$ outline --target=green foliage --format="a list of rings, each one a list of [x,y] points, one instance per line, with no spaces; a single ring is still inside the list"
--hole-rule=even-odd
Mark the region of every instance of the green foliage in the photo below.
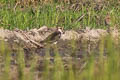
[[[105,16],[109,13],[111,17],[111,26],[116,26],[114,25],[120,26],[120,7],[118,1],[120,0],[106,0],[103,5],[104,5],[102,9],[99,11],[98,9],[97,11],[94,9],[95,5],[91,3],[89,4],[86,3],[85,5],[78,5],[80,6],[79,10],[75,10],[74,8],[70,9],[69,10],[70,5],[66,4],[60,3],[56,0],[53,1],[56,3],[42,4],[38,5],[34,6],[35,5],[29,5],[29,7],[27,7],[23,5],[18,5],[15,9],[15,0],[0,0],[0,4],[4,5],[0,5],[0,27],[3,27],[8,29],[12,29],[16,28],[25,29],[38,28],[44,25],[45,25],[49,27],[57,26],[61,26],[65,28],[66,29],[70,29],[83,28],[87,26],[89,26],[95,28],[106,28],[104,21]],[[68,68],[67,70],[65,69],[64,62],[59,54],[57,46],[53,47],[55,55],[54,58],[53,68],[51,71],[50,58],[50,48],[48,44],[48,49],[44,58],[45,59],[44,64],[45,66],[43,70],[42,76],[42,80],[111,80],[116,79],[114,80],[119,80],[120,78],[119,73],[120,75],[120,50],[118,45],[116,46],[112,40],[109,36],[106,38],[102,38],[100,43],[99,46],[98,56],[94,55],[93,51],[89,57],[85,57],[84,67],[80,70],[76,70],[73,66],[72,60],[69,61]],[[5,42],[4,41],[0,41],[0,80],[11,80],[10,70],[11,68],[11,52],[9,48]],[[35,55],[31,61],[30,70],[26,75],[25,72],[25,56],[23,50],[20,48],[18,48],[17,57],[18,75],[18,79],[21,80],[34,80],[35,74],[38,59]],[[71,55],[75,57],[76,49],[77,48],[74,40],[72,40],[70,44],[72,48],[71,53]],[[106,54],[103,53],[106,52]]]
[[[100,43],[99,50],[99,55],[96,56],[96,54],[92,52],[91,55],[87,56],[85,61],[84,64],[87,64],[82,68],[81,69],[83,70],[75,70],[75,68],[73,68],[73,63],[72,59],[70,60],[69,61],[68,68],[66,71],[64,64],[64,62],[59,54],[58,49],[56,45],[53,45],[53,49],[55,54],[54,59],[54,63],[52,64],[53,66],[51,70],[51,68],[49,50],[50,52],[50,46],[48,46],[48,48],[46,52],[46,56],[44,58],[44,68],[42,74],[42,80],[85,80],[83,79],[92,80],[111,80],[116,79],[114,80],[119,80],[120,68],[119,62],[120,60],[119,47],[116,48],[116,44],[110,39],[112,38],[108,36],[107,38],[102,38]],[[30,72],[29,70],[28,74],[25,74],[25,59],[23,50],[20,48],[18,48],[17,58],[18,68],[18,79],[21,80],[34,80],[36,67],[38,58],[34,56],[32,60],[31,59],[31,63]],[[11,60],[10,51],[3,41],[0,42],[2,43],[0,43],[2,47],[0,49],[0,55],[2,58],[0,56],[0,60],[3,58],[4,60],[4,73],[3,71],[1,76],[0,74],[0,79],[5,80],[11,80],[10,69],[11,63],[10,65]],[[73,52],[75,47],[74,46],[75,44],[72,40],[71,45],[73,48]],[[104,52],[106,49],[106,55]],[[84,65],[79,66],[80,67]]]
[[[119,22],[120,24],[120,12],[119,14],[120,10],[119,2],[118,0],[114,1],[110,0],[111,1],[105,1],[99,5],[100,4],[95,4],[95,3],[91,1],[92,2],[87,2],[87,1],[83,3],[78,4],[76,3],[68,5],[68,4],[59,3],[50,3],[46,4],[38,3],[38,5],[29,5],[29,7],[26,6],[28,5],[24,5],[22,4],[26,2],[24,2],[17,5],[14,0],[9,1],[3,0],[3,2],[1,1],[0,3],[5,5],[1,5],[0,12],[0,27],[2,27],[10,29],[18,28],[23,29],[30,29],[35,27],[38,28],[44,25],[48,26],[49,27],[57,26],[61,26],[65,28],[66,29],[70,29],[70,28],[74,29],[79,28],[83,28],[87,26],[94,28],[105,28],[104,20],[107,13],[109,13],[111,17],[111,21],[112,25],[110,26],[120,25]],[[56,0],[54,1],[56,2]],[[5,3],[6,2],[8,3]]]

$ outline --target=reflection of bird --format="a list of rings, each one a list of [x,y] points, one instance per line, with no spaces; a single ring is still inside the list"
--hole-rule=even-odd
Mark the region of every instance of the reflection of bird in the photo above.
[[[55,31],[51,34],[44,40],[39,43],[46,43],[51,44],[52,43],[56,44],[57,42],[60,38],[63,33],[63,29],[61,27],[57,27]]]

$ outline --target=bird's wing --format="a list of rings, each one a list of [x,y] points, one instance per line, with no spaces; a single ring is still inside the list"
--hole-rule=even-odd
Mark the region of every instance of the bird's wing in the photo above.
[[[44,40],[41,42],[52,42],[56,41],[56,38],[57,40],[60,36],[60,32],[56,31],[51,34]]]

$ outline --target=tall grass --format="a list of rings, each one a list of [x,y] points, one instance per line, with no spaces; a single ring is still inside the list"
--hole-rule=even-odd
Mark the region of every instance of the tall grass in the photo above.
[[[70,8],[72,4],[73,3],[67,4],[64,2],[60,2],[56,0],[52,1],[48,3],[43,0],[42,2],[38,2],[37,5],[33,4],[29,4],[25,5],[26,2],[21,3],[14,9],[16,4],[15,0],[0,0],[0,27],[3,27],[8,29],[12,29],[16,28],[25,29],[38,28],[44,25],[48,26],[49,27],[57,26],[61,26],[65,28],[66,29],[70,29],[83,28],[87,26],[89,26],[95,28],[106,28],[105,24],[104,23],[104,19],[108,12],[109,14],[110,12],[111,20],[111,25],[109,26],[116,26],[114,25],[120,26],[120,11],[119,0],[112,0],[106,1],[103,3],[103,7],[101,10],[97,10],[97,11],[93,8],[97,5],[94,5],[92,2],[88,4],[87,3],[83,4],[79,4],[75,3],[73,4],[80,6],[77,11],[74,7],[71,10]],[[43,80],[111,80],[116,79],[114,80],[119,80],[120,78],[119,73],[120,75],[120,49],[119,45],[114,44],[114,41],[109,37],[102,39],[99,45],[99,48],[98,55],[92,51],[88,58],[87,54],[85,59],[80,59],[85,61],[84,62],[81,66],[76,66],[81,68],[80,69],[80,70],[75,68],[73,62],[74,60],[76,64],[81,63],[76,60],[70,59],[67,65],[67,69],[64,67],[66,66],[59,53],[57,46],[53,46],[54,54],[55,54],[53,63],[50,60],[51,56],[50,55],[50,51],[51,47],[48,46],[45,57],[44,58],[44,66],[42,74],[43,75],[39,77]],[[37,74],[36,73],[38,65],[38,61],[39,57],[34,53],[33,59],[30,61],[31,65],[28,69],[25,65],[26,65],[24,52],[21,47],[20,49],[18,46],[18,51],[16,52],[17,56],[17,74],[12,74],[18,77],[15,79],[24,80],[35,80]],[[11,51],[9,46],[4,41],[0,41],[0,80],[12,80],[11,75],[10,75],[12,71],[11,68],[11,55],[12,51]],[[77,46],[76,48],[76,43],[73,39],[70,44],[72,48],[70,55],[76,58],[76,52]],[[83,16],[83,18],[80,17]]]
[[[120,11],[119,0],[109,1],[104,1],[100,6],[102,5],[102,8],[98,9],[96,9],[100,7],[96,6],[100,4],[97,4],[92,1],[83,1],[83,4],[80,0],[79,4],[74,2],[74,3],[69,4],[65,3],[59,3],[58,0],[56,4],[53,0],[52,3],[48,3],[46,4],[38,1],[36,5],[34,4],[25,5],[24,3],[29,3],[29,1],[22,2],[17,5],[16,4],[18,3],[13,0],[8,1],[6,0],[2,0],[0,3],[1,4],[0,13],[0,27],[9,28],[7,29],[12,29],[16,28],[25,29],[38,28],[44,25],[48,26],[49,27],[57,26],[61,26],[65,28],[66,29],[70,29],[70,28],[74,29],[79,28],[83,28],[87,26],[94,28],[104,28],[106,27],[104,23],[105,15],[106,17],[107,13],[110,13],[111,19],[113,25],[112,26],[116,25],[120,25],[119,19],[120,13],[119,13]],[[35,3],[34,0],[33,3]]]
[[[108,37],[103,39],[102,39],[99,45],[99,49],[98,54],[97,56],[96,53],[92,52],[90,56],[89,54],[89,57],[86,57],[86,59],[84,63],[85,64],[83,68],[80,68],[83,70],[81,70],[74,68],[73,60],[74,59],[70,59],[67,65],[67,70],[65,67],[64,60],[63,62],[62,58],[59,53],[58,49],[56,45],[53,46],[54,50],[54,55],[55,53],[54,60],[51,64],[50,57],[51,59],[51,57],[49,52],[51,48],[49,46],[46,52],[46,56],[44,58],[44,66],[41,78],[43,80],[111,80],[116,79],[114,80],[119,80],[120,76],[119,77],[120,71],[120,62],[119,45],[116,49],[116,44],[112,41],[110,37]],[[35,74],[38,60],[38,58],[34,56],[34,57],[31,61],[31,66],[27,72],[27,74],[26,75],[26,70],[24,70],[28,67],[25,67],[25,59],[23,50],[20,49],[22,48],[18,48],[18,53],[17,57],[18,57],[17,61],[18,65],[17,64],[18,79],[21,80],[35,80],[35,76],[39,74]],[[5,65],[4,66],[0,68],[0,69],[4,71],[0,72],[3,74],[1,75],[0,73],[0,79],[5,80],[12,80],[10,73],[11,73],[10,68],[11,70],[11,54],[10,56],[11,51],[6,47],[4,47],[5,42],[4,44],[3,40],[0,44],[1,45],[0,52],[0,59],[3,59],[3,62],[0,62],[1,65]],[[70,44],[74,46],[74,42],[70,42],[72,43]],[[77,66],[79,67],[83,66],[83,63],[81,66]],[[77,64],[77,62],[74,62],[75,63]],[[14,75],[16,75],[15,73]],[[2,63],[4,64],[1,64]]]

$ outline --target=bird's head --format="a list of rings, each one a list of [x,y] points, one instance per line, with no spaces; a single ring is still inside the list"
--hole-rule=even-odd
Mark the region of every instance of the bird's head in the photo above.
[[[58,31],[62,34],[64,34],[63,28],[61,27],[57,27],[57,31]]]

